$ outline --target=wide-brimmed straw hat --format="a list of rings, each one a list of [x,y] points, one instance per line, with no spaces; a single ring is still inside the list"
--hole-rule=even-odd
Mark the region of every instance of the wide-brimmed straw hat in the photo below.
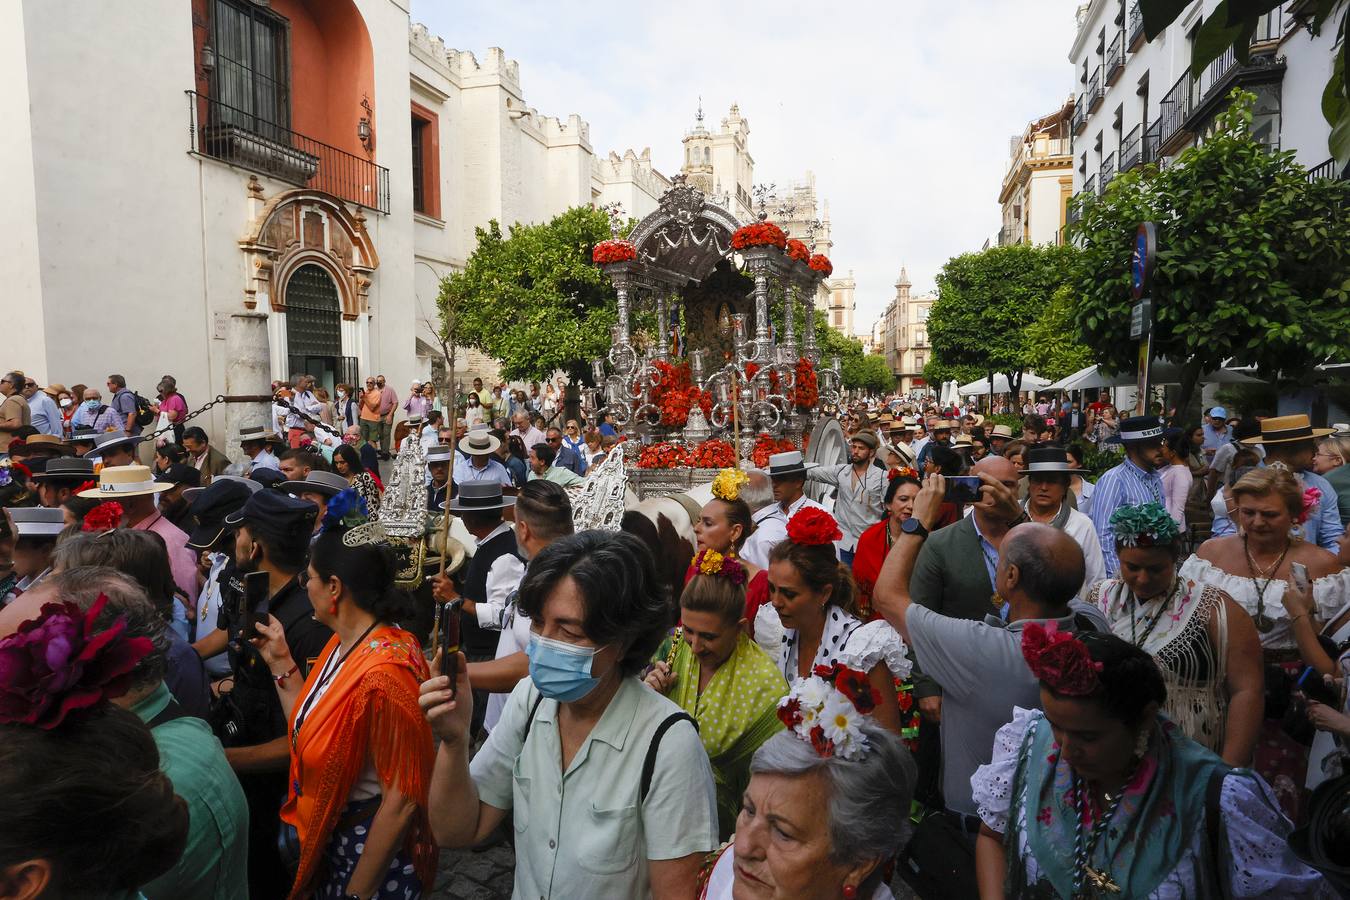
[[[82,498],[110,500],[161,493],[172,489],[175,485],[155,481],[149,467],[137,464],[105,467],[100,471],[98,487],[82,491],[77,495]]]
[[[472,429],[458,444],[458,449],[471,456],[479,456],[488,455],[496,451],[501,445],[500,440],[493,435],[486,429]]]
[[[280,440],[277,434],[264,425],[241,426],[237,436],[239,443],[255,442],[257,441],[276,442]]]
[[[1012,440],[1013,436],[1011,429],[1007,424],[995,424],[988,433],[989,438],[1002,438]]]
[[[1065,449],[1057,447],[1043,447],[1028,449],[1024,456],[1025,469],[1020,473],[1020,478],[1025,478],[1031,475],[1042,474],[1067,475],[1088,475],[1090,471],[1073,466]]]
[[[801,451],[789,451],[781,453],[773,454],[769,457],[769,466],[767,472],[770,478],[800,476],[804,477],[807,470],[816,467],[816,463],[805,463]]]
[[[1242,444],[1271,444],[1310,440],[1335,433],[1335,428],[1312,428],[1308,415],[1303,414],[1266,418],[1260,422],[1261,432],[1259,436],[1243,439]]]

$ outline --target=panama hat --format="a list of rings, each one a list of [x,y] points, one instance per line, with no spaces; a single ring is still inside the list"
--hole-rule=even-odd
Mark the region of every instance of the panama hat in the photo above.
[[[1241,440],[1242,444],[1269,444],[1302,441],[1326,436],[1335,433],[1335,428],[1312,428],[1308,415],[1302,414],[1268,418],[1261,421],[1261,432],[1259,436]]]
[[[816,467],[816,463],[806,463],[800,451],[789,451],[770,455],[769,460],[769,467],[767,473],[770,478],[804,476],[807,470]]]
[[[120,497],[131,497],[162,493],[172,489],[174,485],[155,481],[149,467],[137,464],[122,466],[111,466],[103,468],[99,475],[98,487],[81,491],[77,496],[88,499],[116,499]]]
[[[479,456],[488,455],[494,452],[501,446],[501,442],[486,429],[474,428],[458,444],[458,449],[471,456]]]
[[[1005,424],[995,424],[992,428],[988,435],[991,438],[1002,438],[1010,440],[1014,437],[1009,426]]]
[[[242,426],[238,433],[238,443],[257,442],[255,441],[277,442],[280,440],[276,433],[271,431],[264,425]]]

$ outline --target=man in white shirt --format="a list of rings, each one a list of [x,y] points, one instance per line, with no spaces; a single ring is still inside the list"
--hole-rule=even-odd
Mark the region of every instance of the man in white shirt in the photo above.
[[[815,463],[805,463],[799,450],[770,455],[767,474],[771,482],[775,503],[765,508],[755,515],[755,530],[742,548],[740,556],[759,568],[768,568],[768,554],[775,545],[787,537],[787,525],[790,518],[803,508],[809,506],[824,510],[822,505],[806,497],[803,493],[807,470],[815,467]]]
[[[280,471],[280,460],[271,451],[271,445],[278,441],[277,435],[263,426],[248,426],[241,428],[239,436],[240,449],[251,461],[250,472],[256,469],[269,468]]]
[[[530,417],[528,413],[521,411],[512,416],[515,427],[510,434],[521,438],[523,445],[527,450],[538,444],[547,442],[545,433],[534,427],[530,422]]]
[[[1028,481],[1028,492],[1024,507],[1032,521],[1049,525],[1064,532],[1073,538],[1083,552],[1085,564],[1085,578],[1079,597],[1085,597],[1091,586],[1106,577],[1105,566],[1098,536],[1090,518],[1085,514],[1069,507],[1067,500],[1071,475],[1087,476],[1090,472],[1072,467],[1065,449],[1057,447],[1046,447],[1027,450],[1025,460],[1027,468],[1020,475]]]

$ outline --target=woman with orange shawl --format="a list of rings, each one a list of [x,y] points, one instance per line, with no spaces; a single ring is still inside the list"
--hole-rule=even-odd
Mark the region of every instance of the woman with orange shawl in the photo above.
[[[427,797],[434,756],[432,734],[418,706],[419,684],[430,676],[419,643],[411,634],[390,623],[407,615],[408,596],[394,589],[395,560],[381,525],[361,524],[354,490],[347,490],[330,502],[322,533],[313,545],[308,570],[300,574],[318,619],[335,633],[301,685],[279,621],[272,617],[256,626],[262,637],[255,641],[270,667],[290,723],[291,758],[289,797],[281,812],[284,845],[299,857],[291,898],[417,898],[432,887],[438,854],[427,818]]]

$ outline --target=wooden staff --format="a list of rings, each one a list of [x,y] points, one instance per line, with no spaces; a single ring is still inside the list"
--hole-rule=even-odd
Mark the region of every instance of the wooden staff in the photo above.
[[[439,568],[439,576],[443,578],[446,573],[446,566],[448,554],[448,545],[450,509],[450,498],[454,488],[453,466],[456,458],[457,408],[457,393],[454,386],[454,359],[452,353],[447,359],[449,367],[449,386],[451,414],[451,458],[447,480],[446,497],[443,508],[441,534],[441,548]],[[438,601],[434,603],[434,619],[430,644],[432,656],[439,644],[443,604]]]

